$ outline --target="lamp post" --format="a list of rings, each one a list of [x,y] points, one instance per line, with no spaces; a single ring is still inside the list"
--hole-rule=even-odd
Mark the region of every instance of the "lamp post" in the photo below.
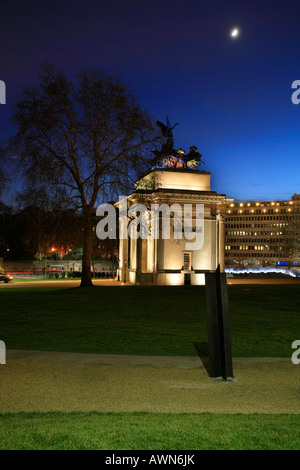
[[[47,277],[46,272],[47,258],[48,260],[47,255],[45,252],[44,257],[44,276],[45,280]]]

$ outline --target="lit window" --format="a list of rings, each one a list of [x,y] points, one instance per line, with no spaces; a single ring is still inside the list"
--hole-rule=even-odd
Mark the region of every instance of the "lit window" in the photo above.
[[[185,254],[184,252],[184,271],[190,271],[191,269],[191,254],[190,252],[186,252]]]

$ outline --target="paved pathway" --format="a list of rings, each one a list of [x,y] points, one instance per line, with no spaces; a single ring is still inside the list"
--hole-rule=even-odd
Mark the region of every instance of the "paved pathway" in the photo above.
[[[49,352],[8,350],[6,365],[0,365],[0,412],[37,411],[78,411],[125,412],[139,411],[158,412],[176,412],[253,413],[300,413],[300,365],[296,366],[288,359],[270,359],[266,358],[234,359],[233,363],[235,378],[230,381],[214,380],[210,378],[200,358],[196,357],[156,357],[107,355]]]

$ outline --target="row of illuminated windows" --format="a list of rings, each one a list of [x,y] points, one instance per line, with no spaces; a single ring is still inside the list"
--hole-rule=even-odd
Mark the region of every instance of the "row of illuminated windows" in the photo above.
[[[239,230],[241,231],[226,231],[225,234],[227,236],[258,236],[262,235],[273,236],[278,236],[283,234],[283,232],[271,232],[263,231],[251,232],[245,231]]]
[[[293,205],[293,201],[284,201],[272,202],[267,201],[263,202],[246,202],[234,203],[230,203],[229,207],[244,207],[257,206],[264,207],[277,206],[281,206],[289,204],[289,205]]]
[[[265,210],[267,209],[261,210],[227,210],[227,214],[234,214],[232,215],[243,214],[248,215],[255,214],[259,215],[272,214],[289,214],[293,212],[293,211],[290,207],[289,209],[283,208],[285,209],[278,209],[272,210],[274,209]]]
[[[284,221],[295,220],[294,218],[290,217],[280,217],[276,216],[272,217],[264,216],[266,217],[228,217],[227,215],[226,220],[226,224],[234,222],[255,222],[255,221],[259,222],[263,221],[268,222]]]
[[[253,257],[254,255],[254,253],[244,252],[239,252],[234,254],[230,253],[226,252],[228,253],[225,253],[225,257],[248,257]],[[268,258],[278,258],[278,255],[275,253],[255,252],[255,258],[259,257]]]
[[[240,223],[238,224],[226,224],[225,228],[227,229],[232,228],[267,228],[272,229],[270,228],[275,227],[279,228],[282,227],[286,227],[289,225],[285,223],[263,224],[248,224]]]
[[[238,239],[226,238],[225,241],[225,243],[233,243],[237,244],[242,243],[267,243],[283,243],[288,240],[287,239],[279,238],[259,238],[247,239],[249,238]]]
[[[259,251],[268,250],[273,251],[282,250],[282,247],[271,246],[263,245],[255,245],[251,246],[245,245],[233,246],[229,245],[225,245],[225,250],[228,251],[237,250],[235,251],[242,250]]]
[[[228,224],[226,225],[226,229],[235,228],[241,228],[239,229],[246,228],[256,228],[273,229],[274,227],[279,228],[287,227],[290,225],[285,223],[263,224],[245,224],[241,223],[239,224]]]

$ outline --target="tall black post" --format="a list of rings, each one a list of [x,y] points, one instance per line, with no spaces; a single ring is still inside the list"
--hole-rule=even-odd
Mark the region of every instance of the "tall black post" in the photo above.
[[[228,296],[226,274],[220,272],[220,265],[215,272],[205,274],[206,290],[207,323],[208,331],[209,366],[209,374],[211,378],[222,377],[225,381],[229,377],[233,377],[233,373],[229,319]]]

